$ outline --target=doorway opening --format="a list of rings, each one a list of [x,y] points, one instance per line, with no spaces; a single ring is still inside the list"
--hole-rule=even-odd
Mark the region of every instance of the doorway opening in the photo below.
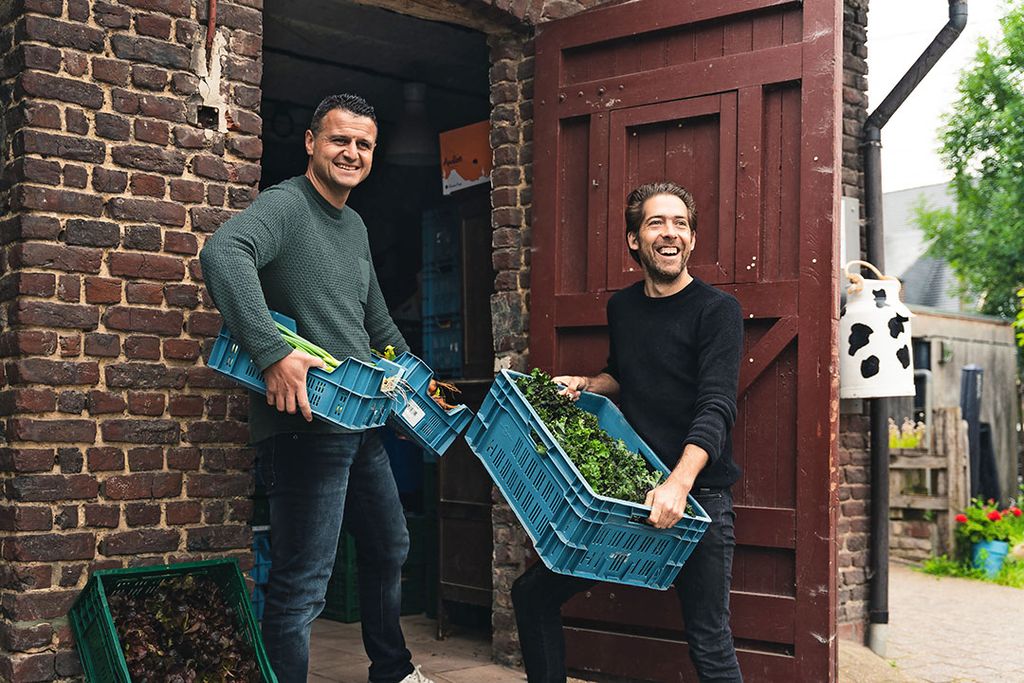
[[[327,95],[345,92],[359,94],[375,107],[378,123],[378,142],[370,175],[352,194],[349,203],[367,225],[374,266],[392,316],[413,352],[434,369],[436,378],[454,381],[463,393],[455,399],[477,409],[492,381],[494,361],[490,307],[495,277],[491,264],[490,187],[488,182],[443,195],[438,133],[489,120],[489,52],[485,33],[452,24],[425,20],[348,0],[269,0],[264,5],[262,104],[263,146],[261,189],[305,172],[307,160],[302,140],[316,105]],[[406,514],[412,543],[403,581],[403,612],[439,618],[441,632],[451,623],[478,629],[490,636],[491,564],[490,480],[460,438],[439,461],[407,441],[384,435]],[[358,621],[352,549],[343,533],[324,616],[343,621]]]

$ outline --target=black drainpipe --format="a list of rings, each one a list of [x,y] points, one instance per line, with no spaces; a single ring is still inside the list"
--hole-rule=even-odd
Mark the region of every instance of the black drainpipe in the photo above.
[[[949,20],[909,70],[867,119],[862,130],[865,188],[865,213],[867,236],[867,260],[884,273],[884,243],[881,168],[881,130],[892,116],[961,33],[967,22],[967,0],[949,0]],[[888,620],[889,493],[888,400],[872,398],[870,408],[871,517],[869,620],[868,646],[879,655],[885,655]]]

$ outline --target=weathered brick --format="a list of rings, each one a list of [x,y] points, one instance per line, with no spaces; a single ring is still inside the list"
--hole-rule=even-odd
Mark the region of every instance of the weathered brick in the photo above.
[[[53,639],[53,627],[48,623],[30,623],[30,625],[18,624],[6,624],[0,628],[0,642],[5,642],[11,651],[16,652],[40,651],[44,646],[50,645]]]
[[[92,559],[95,553],[95,536],[91,533],[80,533],[63,535],[54,534],[20,537],[13,542],[9,559],[20,561],[46,561]],[[6,616],[14,621],[38,621],[58,618],[66,615],[77,596],[77,591],[35,591],[25,593],[8,595],[4,601]],[[43,547],[47,542],[55,545],[54,551],[48,551]],[[27,678],[21,677],[19,681],[53,680],[51,679]],[[9,554],[5,545],[5,558]],[[32,557],[32,560],[22,559]]]
[[[60,47],[71,47],[88,52],[101,52],[104,46],[104,35],[103,31],[78,23],[66,22],[51,18],[31,15],[26,15],[16,28],[16,38],[23,40],[43,42]]]
[[[20,46],[19,51],[24,67],[28,69],[37,69],[57,73],[60,69],[62,57],[59,49],[38,45],[29,44]]]
[[[159,447],[139,447],[128,450],[128,458],[129,468],[131,472],[160,470],[163,466],[163,449]]]
[[[77,104],[93,110],[99,109],[103,104],[103,91],[97,85],[51,75],[37,71],[25,71],[18,80],[18,91],[25,96],[39,97]]]
[[[175,143],[178,147],[189,149],[198,149],[208,147],[212,145],[214,137],[212,133],[204,129],[194,128],[182,126],[176,126],[173,130],[173,135]]]
[[[84,571],[84,564],[74,564],[72,565],[66,565],[61,568],[59,584],[62,587],[71,588],[77,585]]]
[[[56,281],[55,275],[47,273],[15,272],[0,279],[0,299],[9,300],[18,295],[38,296],[47,297],[51,296],[55,293]]]
[[[177,443],[180,439],[180,424],[175,420],[131,419],[105,420],[101,425],[101,431],[105,441],[150,444],[162,443],[169,444]]]
[[[143,62],[178,69],[186,69],[189,65],[189,51],[182,46],[143,36],[132,36],[124,34],[113,34],[110,40],[112,49],[117,57],[131,62]]]
[[[66,224],[65,231],[65,242],[70,245],[101,247],[117,246],[120,240],[120,229],[118,224],[112,222],[77,219],[69,219]]]
[[[7,481],[8,493],[12,499],[25,502],[53,501],[94,498],[98,492],[98,483],[93,476],[86,474],[65,475],[47,474],[17,475]],[[66,420],[53,422],[82,423],[90,422],[83,420]],[[94,435],[95,425],[91,423]]]
[[[221,374],[207,367],[199,366],[195,366],[187,369],[187,385],[191,388],[196,389],[205,388],[236,389],[237,385],[232,380]]]
[[[261,158],[263,153],[263,147],[262,142],[259,138],[251,136],[232,136],[227,139],[227,146],[229,150],[235,154],[244,158],[257,160]]]
[[[193,230],[197,230],[201,232],[210,233],[214,232],[221,225],[235,213],[234,211],[202,207],[194,207],[189,210]]]
[[[88,183],[88,173],[87,168],[75,165],[67,164],[63,167],[64,186],[79,189],[85,189]]]
[[[0,507],[0,530],[11,531],[47,531],[53,528],[52,514],[48,506],[29,506],[20,504],[18,505]]]
[[[103,204],[102,198],[89,194],[79,193],[66,190],[24,185],[19,185],[12,192],[12,209],[16,211],[27,210],[36,210],[49,213],[83,214],[89,216],[102,216]]]
[[[55,451],[51,448],[17,448],[5,447],[0,450],[0,470],[8,472],[47,472],[53,469],[55,461]],[[21,390],[25,391],[36,391],[34,390]]]
[[[204,193],[204,187],[202,183],[178,179],[172,179],[170,182],[170,193],[171,199],[181,202],[189,202],[194,203],[203,201]]]
[[[166,280],[182,280],[185,270],[182,258],[141,253],[112,252],[108,259],[108,267],[112,275],[134,278],[144,278]]]
[[[201,520],[202,505],[197,501],[176,501],[174,502],[168,502],[165,507],[166,517],[166,521],[167,525],[180,526],[191,524],[198,524]]]
[[[210,206],[215,207],[223,206],[226,195],[226,188],[223,184],[211,183],[207,187],[207,202]]]
[[[124,344],[124,350],[126,357],[132,360],[160,360],[160,342],[159,338],[150,336],[141,336],[135,335],[127,338]]]
[[[160,226],[150,225],[135,225],[126,228],[124,237],[122,243],[125,248],[132,249],[150,251],[160,251],[162,239]],[[162,184],[164,179],[154,176],[144,176],[157,180]],[[133,174],[133,185],[136,180],[141,174]],[[182,264],[182,273],[184,268]]]
[[[122,413],[126,408],[126,402],[120,395],[97,390],[93,390],[89,395],[88,408],[91,415],[115,413]]]
[[[204,401],[202,396],[194,395],[185,395],[175,394],[170,397],[168,407],[168,411],[170,415],[177,417],[197,417],[203,415]],[[165,343],[165,355],[167,355],[167,343],[173,340],[167,340]]]
[[[185,208],[176,203],[163,201],[139,199],[131,199],[116,197],[106,202],[107,214],[116,219],[153,223],[175,227],[182,227],[185,222]]]
[[[137,33],[147,36],[163,40],[169,40],[171,33],[172,21],[169,17],[152,14],[138,14],[135,18],[135,24]]]
[[[110,150],[113,161],[121,166],[165,174],[180,175],[185,169],[185,157],[181,152],[171,149],[163,149],[146,145],[119,145]],[[136,120],[136,136],[138,137],[140,126],[141,120]],[[152,126],[166,125],[158,122],[149,122]]]
[[[161,510],[160,505],[151,503],[129,503],[125,505],[125,519],[129,527],[146,526],[154,526],[160,523],[161,515]]]
[[[80,448],[68,447],[66,448],[59,448],[57,458],[62,474],[77,474],[82,471],[84,462],[84,457]]]
[[[239,162],[234,164],[231,169],[232,176],[231,180],[242,184],[253,185],[257,184],[260,180],[262,169],[261,164],[245,163]]]
[[[207,417],[211,420],[221,421],[225,419],[227,412],[227,396],[223,395],[214,395],[206,398],[206,411]],[[206,440],[210,440],[208,437]]]
[[[168,468],[172,469],[187,470],[199,470],[201,462],[201,455],[198,448],[190,447],[172,447],[167,449],[166,457]],[[202,403],[202,397],[197,397]]]
[[[23,354],[34,355],[50,355],[56,351],[57,336],[54,332],[41,330],[13,330],[0,334],[0,356],[10,356]]]
[[[147,529],[110,534],[100,541],[100,551],[105,555],[133,555],[145,553],[161,553],[177,550],[180,542],[180,532],[175,530]]]
[[[210,155],[200,154],[193,157],[191,164],[193,173],[199,176],[215,180],[225,181],[229,180],[230,176],[227,164],[221,158]]]
[[[166,285],[163,289],[164,296],[169,306],[187,308],[192,309],[199,305],[199,288],[194,285],[182,284],[180,285]]]
[[[98,192],[111,193],[121,193],[126,189],[128,180],[128,175],[124,172],[95,167],[93,170],[92,179],[93,188]]]
[[[85,392],[73,391],[65,391],[60,393],[57,404],[58,411],[68,414],[81,414],[85,407],[87,402],[87,398]]]
[[[91,472],[108,471],[120,471],[124,469],[125,463],[124,453],[121,449],[112,447],[92,447],[87,449],[86,456],[88,468]]]
[[[82,340],[81,335],[73,334],[75,335],[62,335],[59,339],[59,343],[60,353],[62,357],[76,357],[80,355],[81,351]]]
[[[96,114],[95,119],[95,129],[98,136],[105,138],[118,141],[124,141],[129,139],[130,135],[130,123],[126,118],[112,114],[101,112]],[[101,157],[100,161],[104,161]]]
[[[175,231],[165,231],[163,238],[163,247],[164,251],[174,253],[190,255],[197,255],[199,250],[197,237],[191,233]]]
[[[117,357],[120,353],[120,339],[117,335],[96,333],[85,334],[84,347],[86,355],[101,357]]]
[[[259,105],[262,97],[260,88],[241,84],[235,84],[232,88],[233,98],[233,102],[242,107],[249,109],[256,109]]]
[[[216,336],[224,322],[218,313],[197,311],[189,314],[186,329],[191,334],[198,336]]]
[[[149,11],[160,12],[181,17],[188,17],[191,12],[191,6],[188,0],[121,0],[125,4],[140,9]]]
[[[54,517],[54,522],[58,529],[65,530],[78,528],[79,524],[79,517],[77,505],[61,505]]]
[[[113,88],[111,91],[111,103],[115,111],[126,114],[134,114],[138,113],[140,99],[138,94],[119,88]]]
[[[146,196],[158,198],[162,198],[165,192],[166,182],[164,178],[155,175],[134,173],[136,174],[132,174],[130,185],[132,194],[138,196]]]
[[[21,130],[15,135],[14,148],[16,154],[37,154],[48,157],[53,156],[63,159],[96,163],[102,163],[105,158],[106,145],[100,141],[87,139],[80,136],[71,136],[59,135],[36,130]]]
[[[146,116],[184,124],[186,118],[185,114],[186,108],[181,98],[164,97],[148,94],[138,96],[138,111]]]
[[[115,306],[108,309],[103,316],[103,322],[110,329],[145,332],[168,335],[177,335],[181,333],[183,317],[182,312],[122,306]]]
[[[131,12],[124,7],[114,3],[106,2],[101,0],[93,3],[93,13],[96,23],[107,28],[129,28],[131,20]]]
[[[188,475],[186,481],[186,491],[188,496],[194,498],[220,498],[238,496],[248,496],[252,494],[253,482],[251,475],[246,473],[219,473],[215,474],[205,473],[194,473]]]
[[[85,293],[86,301],[91,304],[108,303],[119,303],[121,300],[121,291],[122,281],[116,279],[96,277],[87,277],[85,280]]]
[[[173,91],[180,95],[196,95],[199,91],[199,80],[195,75],[185,72],[174,72],[171,77],[171,86]]]
[[[166,396],[163,394],[136,392],[128,391],[128,407],[129,413],[138,415],[157,416],[162,415],[165,409],[166,401]],[[131,460],[132,453],[129,451],[129,462],[131,467]],[[138,468],[130,467],[133,471]]]
[[[143,389],[166,388],[180,389],[184,387],[188,376],[187,372],[180,368],[171,368],[158,364],[133,363],[107,365],[105,369],[107,387],[122,388]]]
[[[13,246],[9,253],[10,262],[12,266],[25,268],[32,267],[44,268],[75,272],[98,273],[100,268],[102,257],[102,252],[96,249],[42,242],[27,242]]]
[[[85,385],[98,383],[99,377],[98,363],[90,361],[83,362],[57,361],[39,358],[29,358],[12,361],[7,364],[7,374],[11,384],[28,384],[37,383],[55,386],[60,385]]]
[[[175,497],[180,496],[182,485],[182,474],[171,472],[145,472],[126,475],[117,475],[107,478],[103,483],[103,495],[112,500],[135,500],[152,498]]]
[[[223,73],[229,80],[236,81],[255,86],[260,84],[262,76],[262,67],[260,62],[252,59],[250,59],[228,54],[223,60]]]
[[[11,305],[9,312],[9,323],[16,324],[34,326],[91,330],[96,328],[99,318],[98,309],[94,306],[70,304],[61,304],[42,301],[20,300]]]
[[[262,132],[262,119],[259,115],[243,109],[232,108],[228,110],[227,118],[229,130],[233,130],[253,136],[259,136]],[[251,143],[251,140],[242,143],[243,146]],[[229,149],[233,149],[230,140],[228,144]]]
[[[89,527],[112,528],[118,528],[120,521],[120,510],[118,505],[112,505],[88,504],[84,506],[84,513],[85,525]]]
[[[115,85],[124,86],[128,84],[130,71],[130,67],[129,63],[121,60],[111,59],[100,57],[93,57],[91,61],[93,78],[98,81],[108,83]]]
[[[159,67],[139,64],[134,64],[131,70],[132,82],[136,87],[149,90],[158,91],[164,90],[168,82],[169,74],[166,70]]]
[[[252,531],[247,525],[235,525],[207,525],[191,528],[186,531],[187,537],[187,548],[191,551],[222,550],[248,547],[252,541]]]
[[[158,305],[163,302],[163,288],[159,283],[145,282],[128,282],[125,286],[125,296],[128,303]]]
[[[61,129],[61,123],[60,109],[52,104],[43,102],[28,101],[22,103],[19,109],[13,111],[19,112],[24,121],[25,125],[53,129]]]
[[[0,392],[0,415],[7,415],[31,413],[46,413],[56,409],[56,395],[51,389],[15,388]],[[44,469],[49,469],[53,462],[50,462]]]
[[[65,71],[70,75],[76,78],[80,78],[85,75],[88,70],[89,62],[89,57],[84,53],[69,49],[63,50],[63,63]]]
[[[30,182],[56,186],[61,184],[61,168],[60,163],[32,158],[19,158],[12,163],[8,171],[13,182]]]
[[[246,423],[223,420],[195,422],[188,425],[187,432],[187,438],[189,442],[198,444],[207,443],[244,442],[248,437],[248,427]]]

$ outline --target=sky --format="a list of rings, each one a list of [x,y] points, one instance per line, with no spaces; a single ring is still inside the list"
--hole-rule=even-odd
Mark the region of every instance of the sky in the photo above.
[[[938,131],[942,124],[942,115],[950,111],[956,99],[956,88],[961,70],[973,62],[979,37],[986,36],[991,42],[1001,34],[998,20],[1005,6],[1003,0],[973,0],[968,3],[968,22],[964,31],[882,130],[882,186],[886,192],[947,182],[952,174],[943,167],[939,153]],[[868,14],[869,113],[880,103],[948,20],[948,2],[944,0],[872,0]]]

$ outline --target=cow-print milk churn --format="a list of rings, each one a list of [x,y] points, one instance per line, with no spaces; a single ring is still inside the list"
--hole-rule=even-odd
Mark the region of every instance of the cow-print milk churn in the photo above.
[[[894,277],[882,275],[875,267],[865,261],[850,261],[846,266],[846,276],[851,281],[845,306],[840,311],[840,398],[876,398],[914,395],[915,391],[910,322],[912,314],[900,298],[901,282]],[[873,271],[880,279],[867,279],[856,273],[850,274],[850,266],[861,265]]]

